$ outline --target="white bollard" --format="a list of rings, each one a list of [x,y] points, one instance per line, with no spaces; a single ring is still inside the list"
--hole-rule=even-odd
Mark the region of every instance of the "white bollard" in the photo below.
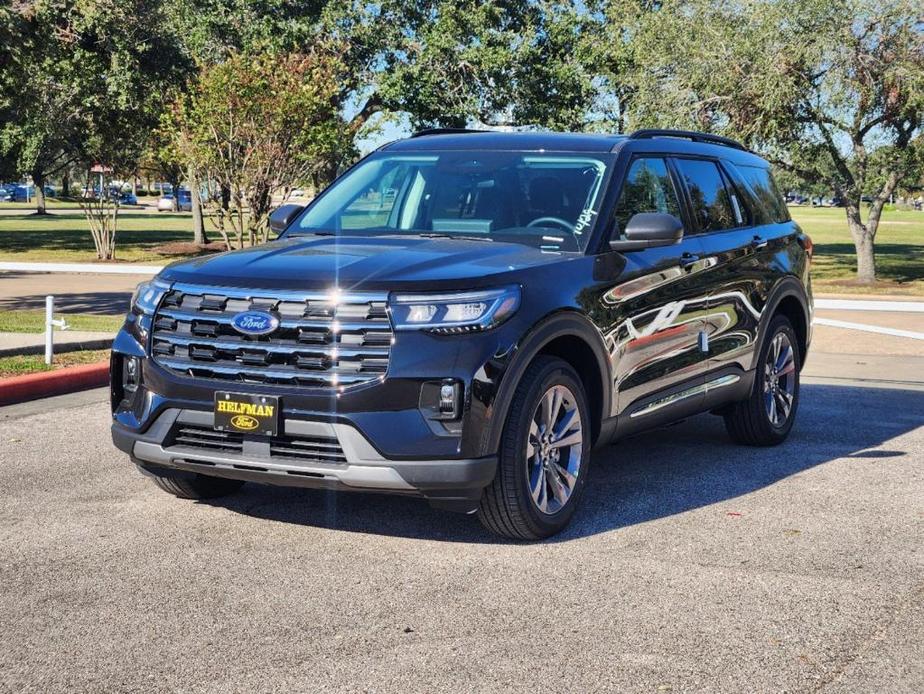
[[[53,331],[56,326],[65,331],[68,327],[64,318],[57,320],[54,319],[54,295],[47,295],[45,302],[45,365],[51,365],[53,360]]]
[[[48,295],[45,300],[45,365],[51,365],[53,357],[53,334],[54,320],[53,316],[54,308],[54,296]]]

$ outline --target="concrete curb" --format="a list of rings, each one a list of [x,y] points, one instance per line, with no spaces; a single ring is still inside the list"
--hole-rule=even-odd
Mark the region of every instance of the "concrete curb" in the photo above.
[[[0,266],[0,271],[13,271],[39,273],[48,272],[102,274],[125,274],[154,276],[165,267],[161,265],[136,265],[115,263],[111,264],[95,263],[56,263],[34,262],[15,262],[1,261]]]
[[[6,405],[102,386],[109,381],[109,361],[70,367],[57,370],[4,378],[0,378],[0,405]]]
[[[114,338],[105,338],[107,339],[87,340],[79,342],[59,343],[54,345],[54,353],[59,354],[84,350],[93,350],[110,349]],[[23,355],[44,354],[44,344],[35,344],[9,348],[0,348],[0,357],[19,356]]]

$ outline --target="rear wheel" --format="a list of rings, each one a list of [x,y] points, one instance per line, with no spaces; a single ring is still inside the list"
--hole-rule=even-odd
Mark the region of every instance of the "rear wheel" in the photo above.
[[[767,446],[779,444],[786,439],[793,425],[798,406],[799,390],[800,355],[796,335],[788,319],[781,315],[774,318],[769,325],[765,342],[762,346],[750,399],[732,405],[725,415],[726,428],[732,439],[741,444],[756,446]]]
[[[179,498],[199,500],[219,497],[231,494],[239,490],[243,485],[245,481],[207,476],[197,474],[193,477],[178,477],[157,475],[149,470],[144,471],[159,488]]]
[[[580,378],[564,360],[542,356],[530,365],[517,388],[502,437],[498,468],[495,478],[485,490],[478,511],[479,518],[486,528],[499,535],[513,539],[535,540],[551,536],[567,526],[578,504],[586,479],[591,443],[587,401]]]

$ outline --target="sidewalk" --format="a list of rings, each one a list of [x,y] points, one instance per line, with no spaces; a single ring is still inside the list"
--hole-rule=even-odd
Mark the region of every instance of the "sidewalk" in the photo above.
[[[104,332],[76,331],[56,331],[54,335],[54,353],[61,353],[81,350],[96,349],[106,349],[110,347],[114,337],[112,333]],[[45,337],[43,333],[16,333],[0,332],[0,357],[30,354],[43,354],[45,347],[44,341]]]

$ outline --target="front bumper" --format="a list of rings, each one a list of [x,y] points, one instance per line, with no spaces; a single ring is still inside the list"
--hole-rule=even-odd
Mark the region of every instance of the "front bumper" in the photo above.
[[[143,434],[116,422],[111,426],[114,444],[126,453],[146,472],[162,476],[178,476],[197,474],[288,486],[374,491],[426,497],[435,506],[470,512],[476,508],[483,488],[494,478],[497,462],[495,456],[471,459],[395,460],[383,457],[355,427],[342,423],[288,419],[284,421],[285,440],[255,436],[229,442],[210,432],[214,420],[212,412],[171,408],[162,411]],[[178,431],[202,432],[191,446],[176,435]],[[299,448],[299,442],[304,446],[320,445],[337,452],[326,459],[324,453]]]

